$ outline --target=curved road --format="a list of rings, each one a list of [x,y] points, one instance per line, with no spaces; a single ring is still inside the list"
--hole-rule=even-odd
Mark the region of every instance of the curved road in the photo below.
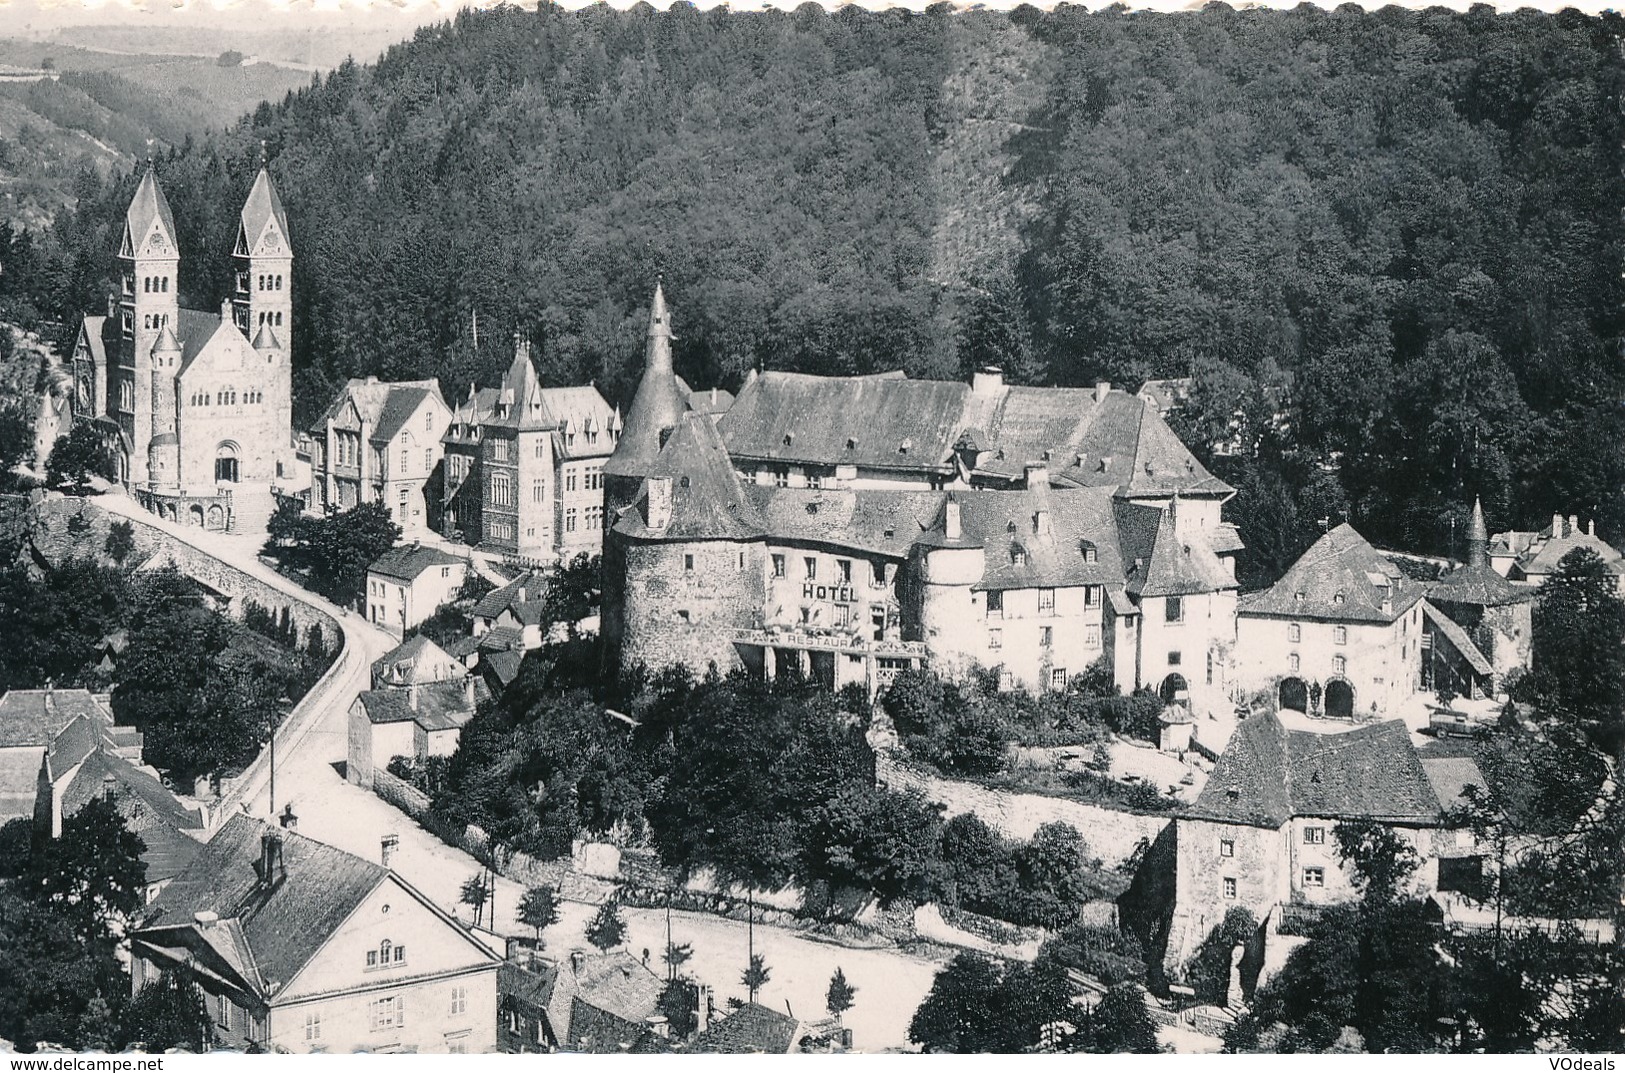
[[[94,500],[108,511],[146,523],[337,619],[345,635],[345,648],[334,668],[293,711],[277,735],[276,808],[293,805],[300,833],[371,860],[378,860],[384,836],[399,839],[389,866],[445,909],[469,920],[468,907],[459,904],[460,885],[481,868],[471,856],[446,844],[378,796],[347,783],[338,772],[347,750],[346,713],[358,693],[370,687],[370,664],[396,645],[387,633],[288,580],[258,561],[261,538],[207,531],[169,523],[146,512],[133,499],[114,493]],[[908,1020],[930,987],[939,963],[889,950],[859,950],[811,940],[791,929],[757,924],[754,940],[772,975],[758,997],[762,1003],[810,1020],[824,1016],[824,993],[837,966],[858,990],[855,1007],[843,1018],[860,1051],[906,1048]],[[742,922],[701,914],[674,912],[671,917],[674,942],[692,944],[695,952],[687,971],[711,987],[719,1007],[729,995],[745,996],[739,979],[748,961],[747,927]],[[622,908],[628,950],[650,949],[655,969],[665,941],[666,914],[658,910]],[[586,945],[584,930],[596,907],[572,903],[562,906],[561,920],[542,935],[555,956]],[[497,884],[494,929],[504,935],[531,935],[514,917],[522,886],[501,878]],[[251,776],[242,797],[252,815],[270,817],[269,779]]]

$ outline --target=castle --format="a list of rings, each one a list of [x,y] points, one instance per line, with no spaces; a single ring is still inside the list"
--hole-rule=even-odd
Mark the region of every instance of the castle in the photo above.
[[[275,505],[274,491],[294,477],[291,429],[292,249],[286,215],[268,171],[262,165],[242,209],[233,254],[235,277],[231,297],[215,312],[182,308],[179,297],[180,250],[174,216],[151,167],[143,176],[127,212],[119,253],[121,285],[104,314],[84,317],[72,352],[74,419],[98,423],[115,457],[118,477],[151,511],[169,519],[219,529],[260,530]]]
[[[770,372],[751,375],[730,407],[719,414],[700,408],[672,371],[670,326],[663,296],[657,293],[648,334],[646,368],[617,447],[605,465],[606,517],[603,626],[609,660],[624,665],[743,668],[769,677],[792,669],[836,688],[855,683],[877,691],[901,669],[929,665],[952,675],[978,666],[997,670],[1005,686],[1055,690],[1102,659],[1122,689],[1148,688],[1206,709],[1227,703],[1236,593],[1234,558],[1242,543],[1220,512],[1233,490],[1207,472],[1143,399],[1098,383],[1093,389],[1006,386],[997,370],[982,371],[969,383],[907,379],[900,374],[836,378]]]

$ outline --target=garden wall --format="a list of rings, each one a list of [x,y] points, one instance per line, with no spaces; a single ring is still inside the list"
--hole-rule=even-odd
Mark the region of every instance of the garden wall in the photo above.
[[[944,805],[948,817],[970,812],[1007,838],[1030,839],[1039,826],[1051,822],[1068,823],[1081,833],[1093,853],[1108,868],[1122,866],[1142,843],[1152,842],[1173,819],[1165,815],[1145,815],[1111,809],[1063,798],[996,790],[963,780],[950,779],[907,763],[894,753],[883,751],[876,754],[876,780],[895,790],[916,790],[929,800]]]

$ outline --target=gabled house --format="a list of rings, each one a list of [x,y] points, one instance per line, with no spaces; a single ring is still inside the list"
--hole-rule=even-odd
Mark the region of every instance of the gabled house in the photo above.
[[[432,901],[387,868],[242,814],[229,818],[188,867],[160,894],[131,935],[131,988],[135,994],[165,971],[186,967],[203,990],[222,1046],[300,1053],[400,1052],[481,1053],[494,1050],[499,956]]]
[[[472,611],[472,632],[483,652],[507,649],[526,651],[540,647],[545,641],[542,630],[546,617],[549,582],[547,575],[540,570],[527,570],[512,581],[488,593],[478,601]]]
[[[33,819],[41,767],[46,752],[58,735],[83,716],[93,725],[106,728],[120,750],[128,750],[127,755],[140,756],[141,734],[133,728],[115,726],[107,695],[76,689],[58,690],[50,687],[40,690],[11,690],[0,697],[0,824],[16,818]]]
[[[207,820],[205,810],[182,803],[164,786],[153,769],[141,765],[141,736],[131,728],[118,728],[94,715],[81,715],[61,731],[47,748],[40,766],[34,816],[35,831],[42,838],[60,838],[64,821],[97,797],[106,801],[124,818],[127,828],[143,839],[141,858],[145,867],[144,901],[150,902],[187,866],[200,850]]]
[[[1509,531],[1495,534],[1490,543],[1488,555],[1494,570],[1511,581],[1536,586],[1556,571],[1564,556],[1577,548],[1588,548],[1600,557],[1625,593],[1625,555],[1596,536],[1595,520],[1583,529],[1577,515],[1562,516],[1554,513],[1550,526],[1538,532]]]
[[[456,751],[462,729],[473,717],[483,693],[480,678],[466,674],[456,679],[417,685],[389,686],[360,693],[348,709],[346,778],[355,785],[371,789],[376,770],[385,770],[394,757],[404,757],[419,762],[433,756],[449,756]]]
[[[312,429],[312,478],[309,507],[314,511],[346,510],[368,502],[382,502],[406,535],[431,527],[426,490],[442,459],[442,440],[452,413],[441,394],[437,379],[389,383],[370,378],[349,380]]]
[[[1415,850],[1423,864],[1408,880],[1411,892],[1426,895],[1461,879],[1460,862],[1478,862],[1471,834],[1448,827],[1447,812],[1461,804],[1465,785],[1486,785],[1470,758],[1424,756],[1412,745],[1407,727],[1397,719],[1333,733],[1287,728],[1273,712],[1248,717],[1239,725],[1195,803],[1175,819],[1175,903],[1164,960],[1172,979],[1178,979],[1199,946],[1232,908],[1243,908],[1266,924],[1306,906],[1308,911],[1356,898],[1353,873],[1338,857],[1335,829],[1342,821],[1374,821],[1388,827]]]
[[[467,560],[431,546],[415,543],[392,548],[368,567],[366,599],[368,620],[399,637],[429,618],[442,606],[455,600],[465,581],[469,565]]]
[[[412,637],[373,663],[371,670],[373,689],[403,688],[447,681],[460,681],[468,676],[468,668],[433,641],[420,634]]]

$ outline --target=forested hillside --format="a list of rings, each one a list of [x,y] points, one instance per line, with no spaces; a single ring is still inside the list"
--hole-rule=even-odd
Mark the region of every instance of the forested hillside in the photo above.
[[[1555,511],[1592,516],[1614,540],[1625,526],[1621,357],[1621,18],[1359,9],[1187,13],[987,12],[702,12],[682,3],[671,9],[494,10],[421,31],[374,66],[344,65],[314,87],[158,161],[184,244],[183,293],[204,309],[223,297],[236,215],[265,141],[294,232],[299,409],[308,416],[346,375],[440,376],[450,395],[499,375],[515,328],[531,335],[547,382],[593,380],[624,404],[638,374],[647,297],[661,272],[674,307],[680,369],[694,384],[733,387],[749,367],[948,376],[996,362],[1024,381],[1066,384],[1196,374],[1195,408],[1177,418],[1192,442],[1235,438],[1241,451],[1211,461],[1242,492],[1234,507],[1264,578],[1345,515],[1376,543],[1445,552],[1477,494],[1495,526],[1529,525]],[[23,297],[45,313],[100,308],[131,177],[97,189],[39,250],[42,282]]]

